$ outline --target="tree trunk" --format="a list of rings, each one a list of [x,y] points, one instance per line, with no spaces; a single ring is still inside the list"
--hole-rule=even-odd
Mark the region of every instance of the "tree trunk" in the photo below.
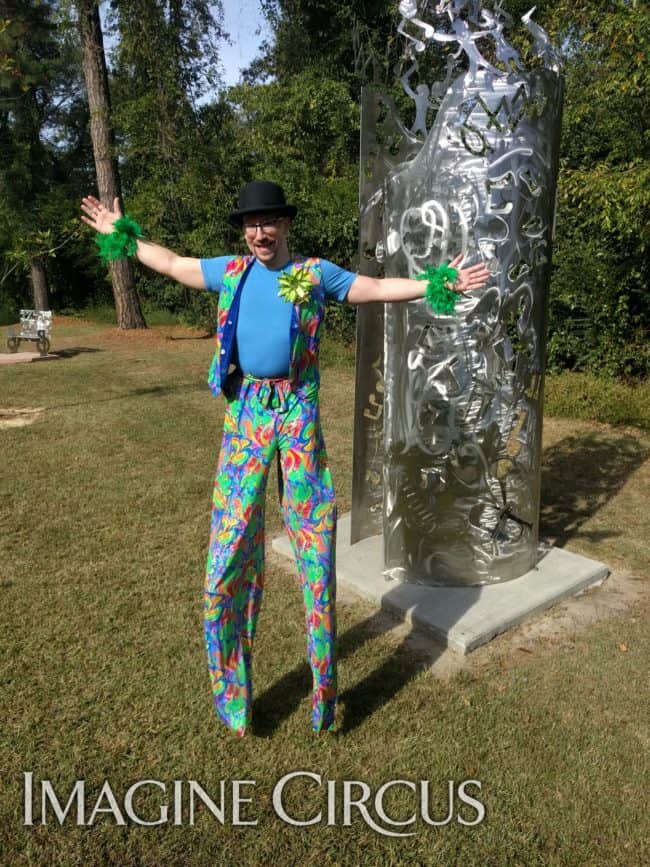
[[[34,309],[38,311],[46,311],[50,310],[47,274],[41,257],[35,257],[30,260],[30,277],[32,289]]]
[[[99,197],[106,207],[112,208],[114,197],[122,197],[115,153],[108,80],[97,0],[76,0],[82,48],[82,63],[88,98],[90,114],[90,129],[96,169]],[[132,266],[128,259],[120,259],[110,264],[118,327],[125,329],[147,328],[134,283]]]

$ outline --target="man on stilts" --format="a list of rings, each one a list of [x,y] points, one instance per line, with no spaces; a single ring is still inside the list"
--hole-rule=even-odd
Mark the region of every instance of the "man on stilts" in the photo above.
[[[298,209],[286,203],[283,189],[271,181],[254,181],[244,186],[230,220],[242,228],[249,255],[202,259],[183,257],[143,239],[139,226],[122,215],[116,199],[111,212],[92,196],[83,200],[84,221],[101,233],[98,242],[110,257],[134,253],[143,264],[189,287],[219,292],[216,348],[208,379],[213,394],[223,393],[227,403],[221,449],[213,487],[212,510],[204,596],[204,631],[215,709],[222,722],[241,737],[251,722],[252,692],[252,650],[264,587],[264,497],[270,464],[276,456],[282,488],[282,512],[298,567],[305,606],[309,662],[313,675],[312,730],[325,732],[334,728],[337,693],[336,667],[335,564],[336,508],[334,492],[320,423],[318,351],[326,298],[349,303],[408,301],[423,297],[428,289],[421,281],[398,278],[373,278],[349,272],[325,260],[292,256],[288,246],[289,227]],[[445,271],[456,292],[482,288],[490,274],[482,264],[457,271],[462,254]]]

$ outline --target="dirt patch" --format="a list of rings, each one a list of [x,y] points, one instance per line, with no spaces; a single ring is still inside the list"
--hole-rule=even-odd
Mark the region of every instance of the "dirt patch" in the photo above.
[[[9,428],[21,427],[29,425],[33,423],[43,415],[45,408],[43,407],[4,408],[0,407],[0,429]]]
[[[116,326],[80,317],[53,316],[53,326],[63,328],[65,337],[57,330],[57,337],[65,339],[73,336],[65,333],[71,328],[91,329],[93,340],[99,342],[117,343],[129,345],[140,343],[144,346],[149,346],[153,344],[162,344],[168,341],[207,339],[214,337],[214,331],[209,331],[204,328],[192,328],[180,325],[154,325],[144,329],[121,329]]]
[[[144,345],[163,344],[169,341],[209,339],[213,336],[204,330],[187,328],[180,326],[166,326],[153,328],[124,330],[116,327],[106,329],[97,335],[98,341],[126,344],[139,343]]]
[[[69,316],[62,316],[52,315],[52,322],[53,326],[86,326],[90,324],[90,320]]]

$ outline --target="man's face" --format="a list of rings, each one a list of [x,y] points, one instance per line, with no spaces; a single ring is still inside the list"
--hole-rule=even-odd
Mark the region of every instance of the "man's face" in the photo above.
[[[291,218],[272,213],[263,213],[261,214],[248,214],[243,218],[242,227],[244,238],[251,253],[263,264],[268,267],[280,267],[285,264],[288,254],[287,238]]]

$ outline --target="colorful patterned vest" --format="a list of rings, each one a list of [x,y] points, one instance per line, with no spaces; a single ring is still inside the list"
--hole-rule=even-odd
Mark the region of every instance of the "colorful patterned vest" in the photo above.
[[[320,259],[295,257],[292,265],[301,267],[308,272],[314,287],[308,302],[293,305],[290,332],[290,362],[289,377],[292,387],[310,384],[319,385],[318,351],[325,306],[321,277]],[[238,371],[228,371],[232,360],[242,287],[255,261],[255,256],[236,256],[228,262],[219,295],[215,352],[209,370],[208,383],[214,395],[218,396],[227,384],[228,378]]]

